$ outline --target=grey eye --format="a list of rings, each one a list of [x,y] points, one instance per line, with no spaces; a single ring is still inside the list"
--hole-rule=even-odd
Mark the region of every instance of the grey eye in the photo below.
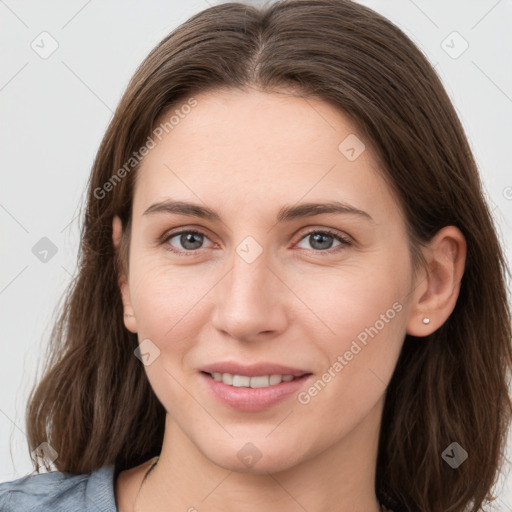
[[[301,247],[301,248],[317,250],[321,251],[326,250],[332,248],[335,240],[341,240],[341,238],[335,235],[324,232],[318,231],[307,234],[300,242],[301,243],[306,240],[309,241],[310,247]],[[341,241],[338,241],[338,245],[341,245]]]
[[[181,244],[181,248],[192,251],[201,248],[204,240],[204,236],[202,233],[191,231],[186,231],[172,235],[169,239],[169,243],[173,239],[179,237],[179,243]],[[180,249],[180,247],[177,248]]]

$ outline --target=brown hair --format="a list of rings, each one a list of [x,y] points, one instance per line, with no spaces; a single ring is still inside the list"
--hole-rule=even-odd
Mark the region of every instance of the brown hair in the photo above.
[[[127,268],[133,192],[138,166],[126,169],[126,163],[147,140],[162,115],[197,93],[208,89],[256,87],[268,93],[282,86],[333,104],[351,118],[377,155],[380,169],[404,211],[415,266],[421,263],[421,249],[444,225],[458,226],[468,242],[466,265],[456,306],[446,323],[422,340],[407,335],[386,395],[377,461],[376,496],[392,508],[436,512],[463,511],[469,503],[478,511],[497,480],[512,412],[507,380],[512,364],[511,325],[505,280],[508,270],[482,190],[478,171],[459,119],[439,79],[426,58],[402,31],[375,11],[348,0],[284,0],[259,8],[237,3],[218,4],[195,15],[159,43],[135,72],[103,139],[91,172],[79,254],[79,273],[70,286],[52,332],[45,375],[29,397],[27,428],[30,450],[47,441],[58,453],[56,469],[72,473],[88,472],[114,462],[118,470],[133,467],[160,453],[163,437],[165,412],[149,385],[143,366],[133,353],[138,337],[125,328],[118,280],[120,268]],[[441,453],[455,440],[470,454],[467,460],[455,470],[442,460]],[[125,234],[117,254],[112,241],[112,218],[119,214]],[[114,180],[115,173],[125,165],[126,174]]]

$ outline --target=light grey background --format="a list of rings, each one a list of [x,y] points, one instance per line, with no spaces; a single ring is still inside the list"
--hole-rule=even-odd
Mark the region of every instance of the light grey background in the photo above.
[[[0,377],[0,482],[17,478],[32,471],[24,430],[26,400],[35,378],[49,333],[53,312],[64,289],[76,269],[80,222],[79,218],[85,187],[95,154],[115,108],[132,74],[149,51],[167,34],[190,16],[217,2],[191,1],[62,0],[45,2],[12,0],[0,0],[0,47],[2,51],[0,74],[2,184],[0,190],[1,254],[0,295],[1,340]],[[478,163],[486,192],[510,263],[512,259],[512,175],[511,171],[512,69],[510,57],[512,46],[512,0],[367,0],[360,2],[380,12],[397,24],[416,42],[435,66],[461,118]],[[507,473],[496,488],[500,496],[492,510],[512,511],[512,481]],[[56,246],[56,254],[36,256],[31,249],[45,236]],[[43,53],[52,50],[52,44],[59,46],[49,57]],[[511,440],[507,456],[511,458]]]

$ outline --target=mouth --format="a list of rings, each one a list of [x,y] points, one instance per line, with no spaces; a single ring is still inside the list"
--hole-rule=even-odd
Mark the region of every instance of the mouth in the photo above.
[[[211,365],[200,370],[199,374],[211,396],[224,406],[244,412],[254,412],[266,410],[286,400],[301,390],[312,377],[313,373],[303,370],[280,365],[268,364],[259,364],[248,366],[244,366],[237,363],[226,362]]]

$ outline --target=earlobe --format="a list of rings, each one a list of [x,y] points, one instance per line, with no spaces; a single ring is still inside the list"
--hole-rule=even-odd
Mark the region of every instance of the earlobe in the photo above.
[[[424,253],[429,267],[415,285],[413,300],[407,327],[407,334],[418,337],[427,336],[443,325],[450,315],[455,307],[459,293],[466,260],[466,239],[459,229],[454,226],[446,226],[438,232]]]
[[[125,274],[123,269],[120,269],[120,274],[118,277],[118,284],[120,288],[122,298],[124,314],[123,317],[124,325],[130,332],[135,333],[137,332],[137,327],[135,315],[131,303],[130,294],[130,290],[127,277]],[[113,219],[112,228],[112,233],[113,243],[116,250],[119,250],[122,233],[122,223],[119,217],[115,216]]]

